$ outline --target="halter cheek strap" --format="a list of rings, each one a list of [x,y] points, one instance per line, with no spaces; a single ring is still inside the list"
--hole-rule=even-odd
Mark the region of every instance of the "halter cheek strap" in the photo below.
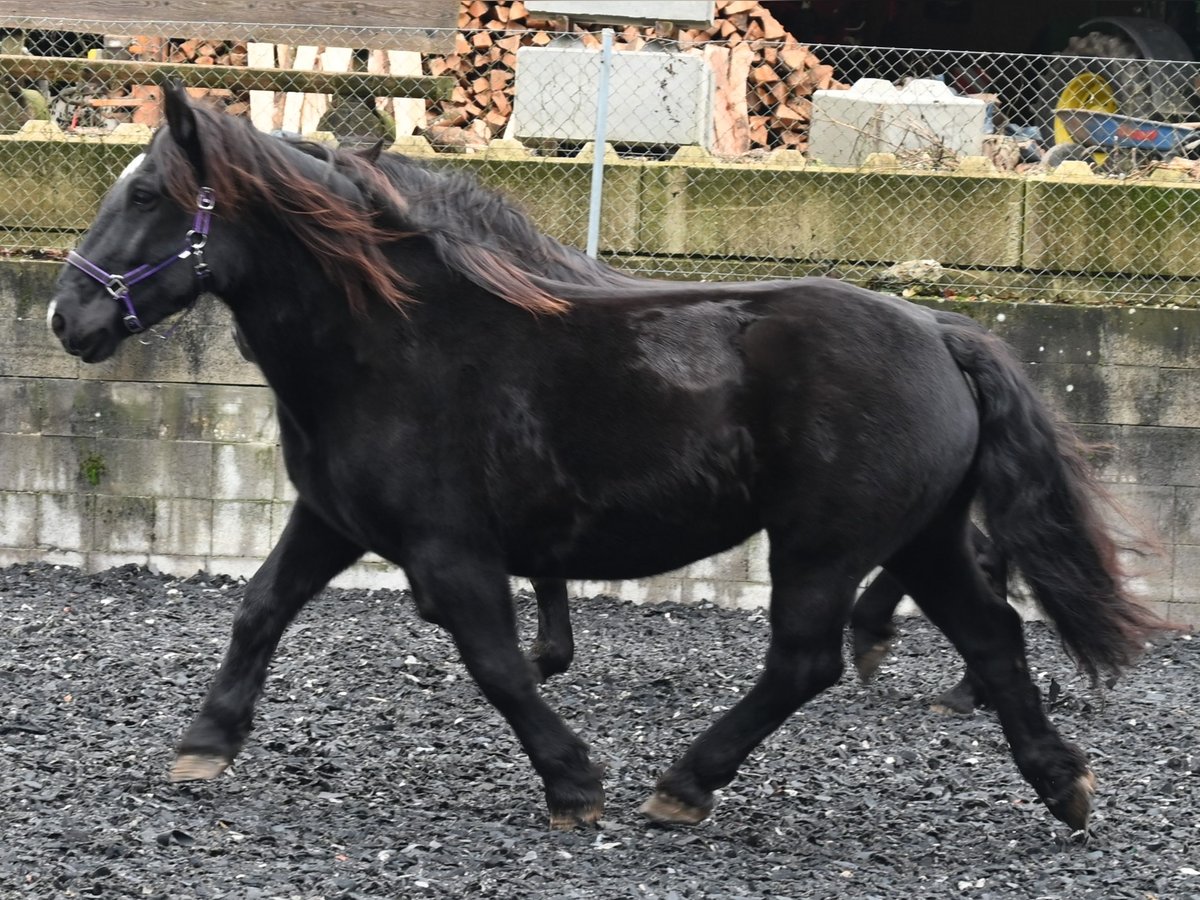
[[[131,299],[130,287],[149,278],[181,259],[192,258],[194,271],[202,290],[210,272],[204,256],[215,199],[211,187],[201,187],[197,199],[196,211],[192,227],[185,236],[186,246],[179,252],[155,264],[144,264],[121,274],[111,273],[72,250],[67,254],[67,262],[103,285],[110,296],[124,308],[123,322],[131,334],[138,334],[145,330]]]

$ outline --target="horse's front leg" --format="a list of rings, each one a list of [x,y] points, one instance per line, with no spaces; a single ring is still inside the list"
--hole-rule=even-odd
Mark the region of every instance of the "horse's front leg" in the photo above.
[[[436,621],[450,633],[469,672],[489,702],[504,716],[542,779],[552,826],[564,828],[595,821],[602,815],[604,798],[599,769],[591,764],[586,746],[539,696],[534,668],[521,652],[508,578],[500,562],[480,559],[477,542],[455,542],[432,539],[406,545],[404,566],[418,603],[432,611]]]
[[[563,579],[551,578],[532,578],[531,582],[537,599],[538,621],[538,631],[531,650],[531,661],[537,668],[541,681],[567,671],[573,659],[574,649],[566,583]]]
[[[308,601],[334,577],[361,556],[363,550],[327,526],[302,500],[297,500],[281,538],[265,562],[248,583],[234,621],[231,640],[223,662],[213,680],[200,711],[182,736],[169,777],[171,781],[209,779],[221,773],[239,752],[251,728],[255,704],[262,691],[270,659],[286,627]]]

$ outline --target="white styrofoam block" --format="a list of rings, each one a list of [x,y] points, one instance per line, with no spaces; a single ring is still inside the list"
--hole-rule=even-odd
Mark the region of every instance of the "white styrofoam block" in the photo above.
[[[714,19],[715,5],[711,0],[640,0],[636,3],[629,0],[527,0],[525,6],[530,14],[548,16],[567,16],[573,18],[599,22],[651,22],[659,20],[670,21],[679,25],[711,25]]]
[[[982,100],[960,96],[941,81],[917,78],[900,88],[883,79],[863,78],[847,90],[819,90],[814,93],[808,152],[811,157],[832,165],[860,165],[869,153],[923,149],[940,145],[958,155],[981,155],[987,120],[987,104]]]
[[[711,70],[702,57],[655,50],[613,52],[606,137],[606,142],[636,144],[711,145],[713,76]],[[520,47],[516,69],[512,134],[519,139],[533,138],[589,142],[595,138],[598,87],[601,69],[601,51],[574,46]]]

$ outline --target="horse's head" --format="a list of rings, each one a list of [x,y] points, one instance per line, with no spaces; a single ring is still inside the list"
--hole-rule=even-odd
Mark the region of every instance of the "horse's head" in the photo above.
[[[190,208],[179,202],[177,185],[173,193],[168,177],[169,159],[185,158],[193,171],[189,182],[204,186],[204,159],[195,116],[182,87],[171,85],[165,91],[166,129],[159,130],[145,152],[129,164],[102,202],[99,213],[77,251],[72,252],[58,282],[48,313],[49,326],[68,352],[90,363],[109,359],[123,340],[148,328],[190,305],[210,281],[205,259],[209,222],[216,199],[208,188],[196,187]]]

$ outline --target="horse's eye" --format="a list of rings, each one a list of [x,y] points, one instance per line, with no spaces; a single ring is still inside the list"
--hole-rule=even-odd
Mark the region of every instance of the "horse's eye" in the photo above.
[[[157,197],[152,191],[139,187],[135,187],[131,193],[131,199],[134,205],[141,207],[146,207],[152,204]]]

